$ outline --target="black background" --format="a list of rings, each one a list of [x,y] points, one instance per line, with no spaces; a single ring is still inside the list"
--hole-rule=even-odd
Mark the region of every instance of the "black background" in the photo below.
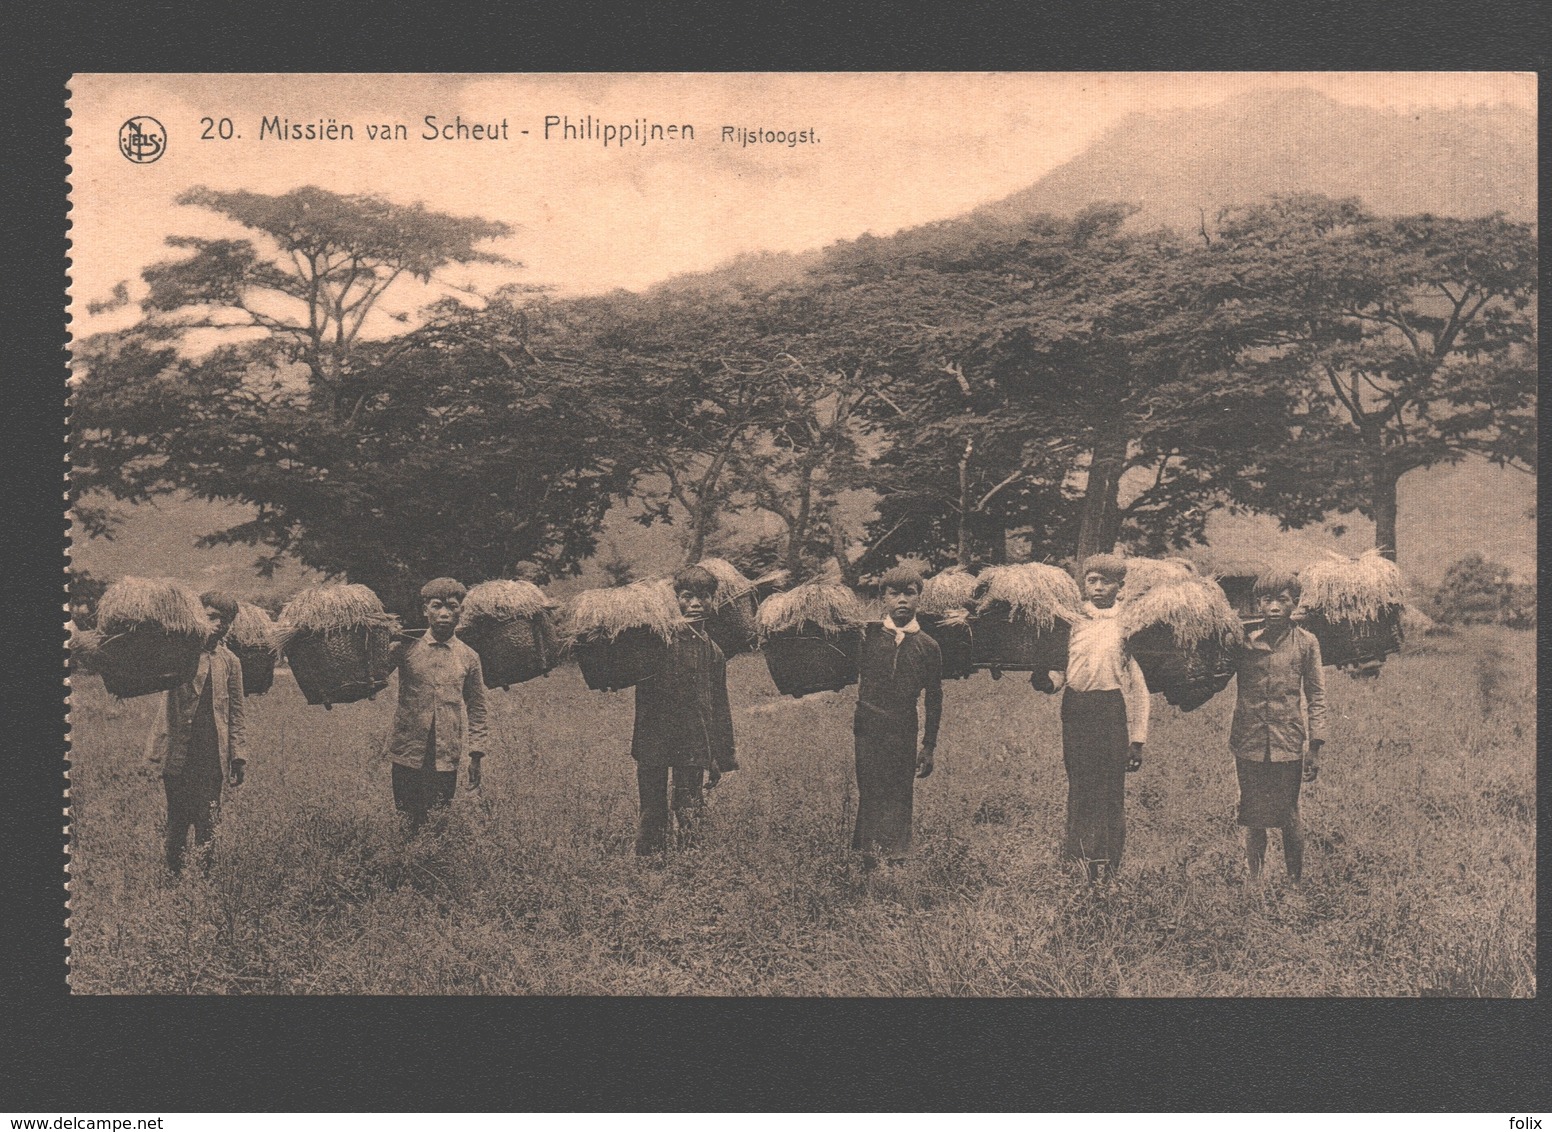
[[[0,1112],[659,1109],[827,1110],[1545,1111],[1552,1106],[1552,1034],[1544,1001],[1191,1000],[1098,1002],[533,999],[210,999],[69,997],[65,988],[61,755],[65,741],[62,626],[66,205],[66,84],[72,71],[1027,70],[1541,69],[1546,28],[1533,2],[1495,4],[1007,5],[941,3],[917,18],[834,2],[811,10],[770,2],[754,23],[732,5],[616,11],[573,4],[396,8],[384,3],[194,10],[157,2],[121,7],[33,1],[7,9],[4,90],[4,381],[3,674],[0,686],[0,920],[4,933]],[[1549,817],[1544,794],[1538,828],[1544,857]]]

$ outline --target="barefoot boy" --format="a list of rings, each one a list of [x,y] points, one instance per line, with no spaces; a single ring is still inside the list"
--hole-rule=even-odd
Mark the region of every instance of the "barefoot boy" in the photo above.
[[[934,769],[934,754],[941,716],[941,653],[937,642],[921,630],[915,616],[923,584],[918,572],[899,566],[884,575],[883,592],[887,612],[882,624],[868,624],[860,647],[858,696],[854,724],[855,756],[859,802],[852,848],[867,853],[866,861],[876,862],[878,854],[894,862],[906,858],[911,846],[914,779],[928,777]],[[925,697],[925,723],[919,753],[917,746],[917,700]]]
[[[1140,666],[1127,653],[1117,618],[1117,598],[1127,572],[1126,560],[1110,553],[1090,556],[1081,566],[1085,617],[1071,624],[1066,673],[1034,674],[1031,682],[1042,689],[1065,687],[1061,707],[1063,754],[1069,785],[1064,852],[1085,864],[1090,881],[1113,874],[1120,866],[1125,835],[1125,775],[1140,769],[1149,723],[1149,692]]]
[[[1317,762],[1326,736],[1327,713],[1319,642],[1311,633],[1292,624],[1291,617],[1301,595],[1298,579],[1290,573],[1268,572],[1257,578],[1254,591],[1264,626],[1251,632],[1236,665],[1237,698],[1230,739],[1240,790],[1238,822],[1247,827],[1246,846],[1250,876],[1260,877],[1267,847],[1267,828],[1281,828],[1284,859],[1290,875],[1296,882],[1302,875],[1303,841],[1298,808],[1301,781],[1313,781],[1318,773]]]
[[[399,671],[398,707],[385,754],[392,764],[392,785],[395,808],[407,817],[412,835],[422,827],[433,807],[450,805],[456,789],[458,769],[466,748],[469,756],[468,789],[478,789],[481,779],[481,763],[486,745],[486,705],[480,656],[454,635],[466,587],[452,578],[438,578],[423,585],[421,595],[428,628],[424,636],[396,641],[390,655],[390,667]]]
[[[680,629],[669,643],[657,673],[637,684],[631,754],[637,765],[640,822],[635,852],[643,856],[667,850],[671,809],[682,837],[689,835],[704,804],[703,792],[708,772],[714,786],[722,772],[736,769],[733,729],[726,687],[726,656],[706,632],[704,621],[717,585],[715,577],[699,566],[688,566],[675,573],[673,584],[679,609],[690,624]]]

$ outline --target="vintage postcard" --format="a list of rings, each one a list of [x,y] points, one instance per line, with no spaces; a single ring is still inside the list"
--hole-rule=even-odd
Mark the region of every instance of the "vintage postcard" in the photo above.
[[[1535,996],[1537,80],[1526,73],[1172,73],[822,74],[80,74],[70,82],[70,989],[77,994],[159,994],[1142,997]]]

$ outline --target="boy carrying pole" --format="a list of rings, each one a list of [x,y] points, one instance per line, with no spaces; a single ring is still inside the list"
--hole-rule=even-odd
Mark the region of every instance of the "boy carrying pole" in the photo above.
[[[689,623],[676,631],[655,674],[637,683],[631,754],[636,763],[641,822],[634,850],[639,857],[666,851],[672,810],[682,840],[688,840],[704,804],[704,791],[708,778],[714,787],[724,772],[736,769],[733,728],[726,686],[726,658],[706,631],[705,620],[718,583],[715,576],[697,565],[677,570],[672,582],[679,611]]]
[[[1045,692],[1064,687],[1061,710],[1064,763],[1069,783],[1064,853],[1084,863],[1090,881],[1113,875],[1120,866],[1125,836],[1125,775],[1141,768],[1150,715],[1149,692],[1140,666],[1127,653],[1118,618],[1117,598],[1127,572],[1126,560],[1110,553],[1087,557],[1081,566],[1085,616],[1071,623],[1066,672],[1032,673],[1031,684]]]
[[[469,756],[468,789],[480,787],[482,760],[487,744],[485,691],[479,654],[454,635],[466,590],[462,584],[445,576],[426,583],[420,591],[428,629],[422,637],[397,639],[390,652],[390,669],[399,671],[398,707],[384,757],[392,762],[392,785],[395,808],[407,817],[412,836],[424,825],[432,808],[450,805],[455,793],[459,766],[466,749]]]
[[[908,567],[896,567],[884,575],[882,586],[887,613],[882,624],[869,623],[860,645],[858,695],[854,721],[855,760],[859,802],[851,848],[865,852],[864,867],[874,866],[880,854],[893,864],[905,859],[911,848],[914,778],[927,778],[934,770],[934,755],[942,708],[940,645],[921,630],[915,615],[923,586],[921,575]],[[925,698],[925,722],[919,752],[917,745],[917,700]]]
[[[1250,633],[1236,663],[1237,698],[1230,739],[1240,791],[1238,822],[1246,827],[1246,854],[1251,878],[1261,877],[1269,828],[1280,828],[1286,867],[1294,881],[1301,879],[1304,845],[1298,809],[1301,782],[1314,781],[1326,733],[1327,714],[1320,648],[1315,636],[1291,622],[1302,591],[1297,577],[1289,572],[1264,572],[1255,582],[1254,593],[1264,625]]]
[[[209,844],[219,813],[223,780],[236,788],[244,782],[246,761],[244,742],[244,689],[240,662],[223,641],[238,612],[238,602],[229,594],[213,590],[200,598],[211,628],[193,680],[165,693],[163,708],[155,717],[149,752],[152,762],[160,762],[167,803],[167,819],[164,844],[166,868],[176,877],[183,869],[189,829],[192,825],[197,848]]]

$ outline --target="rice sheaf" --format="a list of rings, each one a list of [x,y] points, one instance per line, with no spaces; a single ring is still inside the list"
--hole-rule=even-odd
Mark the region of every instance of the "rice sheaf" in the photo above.
[[[124,632],[142,624],[155,624],[169,634],[203,637],[211,630],[201,600],[192,588],[174,579],[125,576],[107,587],[98,604],[98,625],[108,634]]]
[[[799,629],[808,622],[826,633],[832,634],[863,625],[867,620],[867,610],[860,598],[846,586],[826,582],[809,582],[770,596],[758,608],[759,633],[763,637]]]
[[[530,617],[554,607],[553,603],[536,584],[523,580],[496,579],[477,584],[469,590],[461,605],[461,619],[467,623],[482,619],[487,619],[504,622]]]
[[[1082,599],[1077,584],[1065,570],[1041,562],[987,567],[978,577],[975,595],[977,609],[983,617],[995,603],[1005,603],[1008,608],[1008,620],[1028,623],[1043,631],[1049,631],[1059,620],[1070,621],[1081,615]]]
[[[646,579],[623,586],[587,590],[575,596],[565,608],[562,623],[564,635],[574,640],[586,638],[613,640],[628,629],[645,628],[667,641],[680,628],[688,623],[679,610],[671,581],[664,579]]]
[[[1322,613],[1331,621],[1359,621],[1376,619],[1390,606],[1406,606],[1407,592],[1405,578],[1397,565],[1375,550],[1367,550],[1356,558],[1349,558],[1329,551],[1328,558],[1307,564],[1299,573],[1302,606]]]

